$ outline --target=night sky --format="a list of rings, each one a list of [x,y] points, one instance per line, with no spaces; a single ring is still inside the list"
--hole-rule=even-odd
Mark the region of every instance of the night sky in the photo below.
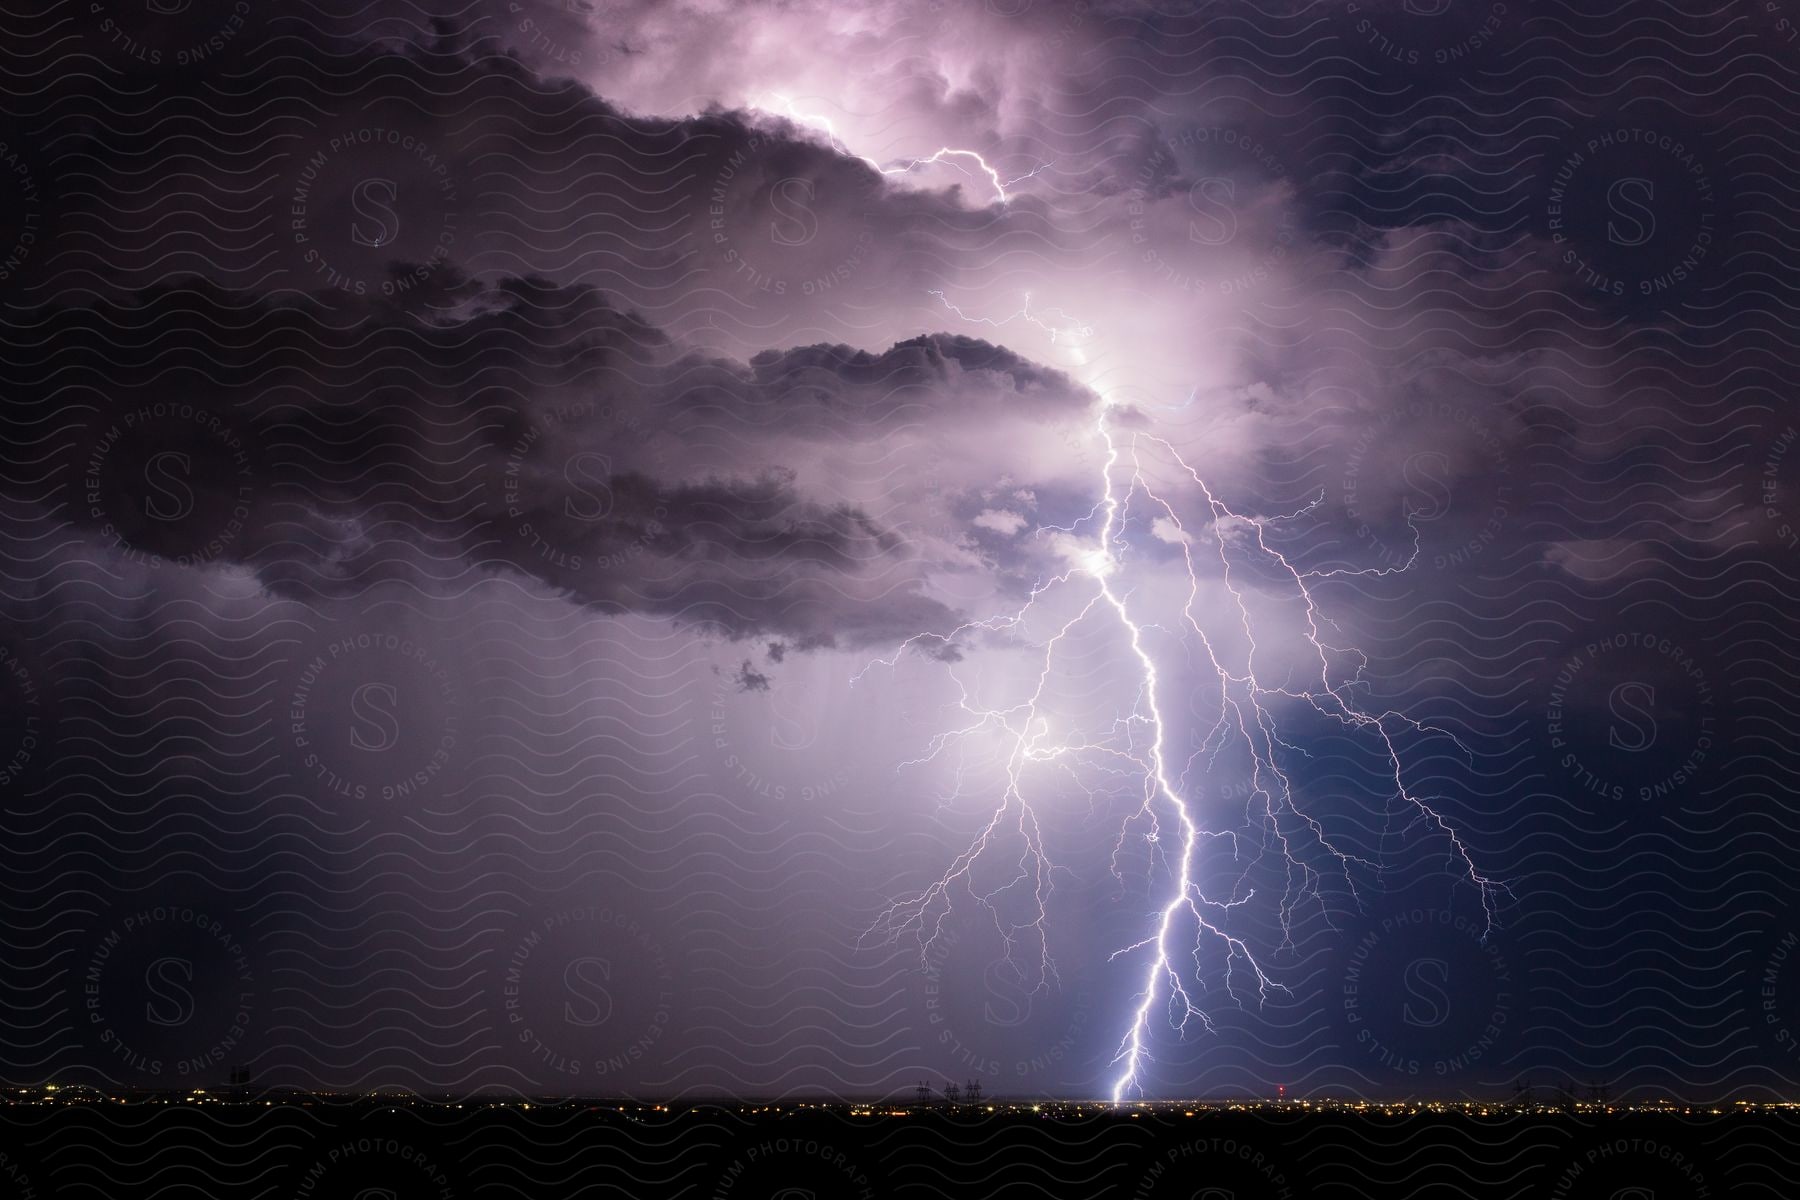
[[[190,1088],[245,1070],[256,1086],[678,1098],[902,1095],[923,1077],[1016,1097],[1505,1096],[1519,1081],[1606,1083],[1619,1098],[1792,1099],[1800,1066],[1800,419],[1794,392],[1800,336],[1800,5],[1408,0],[868,0],[132,0],[49,0],[8,13],[0,46],[0,505],[1,1080]]]

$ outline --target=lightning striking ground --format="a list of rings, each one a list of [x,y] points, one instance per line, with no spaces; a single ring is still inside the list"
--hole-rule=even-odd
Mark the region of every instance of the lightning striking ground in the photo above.
[[[1143,982],[1113,1059],[1112,1101],[1142,1094],[1152,1026],[1160,1004],[1181,1036],[1191,1023],[1213,1028],[1176,959],[1181,926],[1191,921],[1196,978],[1207,945],[1224,953],[1225,990],[1235,997],[1240,970],[1252,978],[1259,1000],[1282,988],[1247,942],[1225,929],[1221,916],[1253,898],[1248,865],[1221,898],[1208,893],[1196,877],[1196,857],[1206,839],[1227,839],[1238,856],[1238,833],[1204,830],[1184,794],[1187,777],[1202,754],[1210,764],[1232,739],[1241,739],[1253,761],[1249,806],[1260,807],[1261,826],[1279,848],[1288,885],[1278,907],[1284,931],[1296,904],[1317,892],[1323,875],[1298,852],[1297,839],[1332,858],[1353,899],[1357,897],[1353,867],[1379,872],[1382,865],[1338,847],[1318,819],[1301,807],[1278,751],[1300,752],[1283,738],[1276,709],[1297,703],[1375,741],[1392,776],[1390,798],[1447,840],[1454,871],[1477,891],[1490,932],[1504,885],[1480,873],[1459,832],[1405,783],[1399,731],[1454,736],[1396,711],[1365,711],[1353,697],[1368,661],[1358,651],[1330,644],[1310,580],[1362,571],[1304,571],[1267,540],[1270,525],[1299,515],[1251,516],[1229,508],[1170,441],[1119,421],[1126,407],[1101,391],[1092,434],[1104,451],[1095,506],[1073,525],[1038,530],[1061,539],[1070,568],[1035,586],[1020,609],[937,633],[917,634],[875,665],[893,666],[907,650],[950,649],[967,634],[1017,634],[1045,596],[1078,588],[1079,608],[1045,641],[1033,691],[1020,703],[998,708],[978,704],[952,664],[968,723],[931,738],[925,758],[934,758],[953,743],[983,731],[1001,731],[1008,738],[1003,795],[980,831],[933,884],[888,905],[868,931],[886,940],[917,939],[926,954],[942,933],[957,883],[965,884],[994,922],[1007,956],[1031,989],[1048,989],[1057,979],[1045,928],[1055,872],[1023,776],[1029,764],[1098,759],[1128,766],[1141,784],[1142,801],[1122,822],[1113,868],[1134,832],[1173,876],[1145,937],[1114,952],[1113,959],[1143,956]],[[1219,718],[1177,776],[1173,771],[1160,695],[1165,681],[1124,585],[1127,516],[1139,499],[1169,524],[1186,572],[1187,598],[1181,614],[1216,678]],[[1108,738],[1054,741],[1040,707],[1061,647],[1075,628],[1103,611],[1118,622],[1136,666],[1139,697]],[[1303,688],[1260,683],[1245,566],[1281,580],[1304,615],[1304,641],[1312,662]],[[1217,552],[1211,577],[1231,599],[1247,650],[1240,665],[1228,663],[1197,613],[1204,574],[1193,552],[1203,533]],[[1190,531],[1174,499],[1163,496],[1145,474],[1148,454],[1160,455],[1202,497],[1201,530]],[[989,326],[1024,320],[1052,334],[1093,331],[1077,322],[1053,326],[1056,310],[1033,314],[1029,303],[1003,320],[969,317],[940,293],[933,293],[955,316]],[[1023,848],[999,885],[976,894],[973,871],[1013,834]],[[1024,922],[1001,915],[1019,890],[1028,894]],[[1078,343],[1071,351],[1079,368],[1088,362]],[[1176,835],[1173,855],[1165,845],[1165,830]]]

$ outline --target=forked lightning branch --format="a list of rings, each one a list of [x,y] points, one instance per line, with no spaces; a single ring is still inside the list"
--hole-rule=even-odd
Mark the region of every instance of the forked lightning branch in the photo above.
[[[1117,949],[1111,959],[1138,960],[1142,973],[1114,1056],[1113,1102],[1143,1095],[1155,1028],[1164,1017],[1178,1035],[1213,1025],[1198,998],[1198,976],[1207,950],[1222,956],[1227,992],[1254,990],[1259,1001],[1282,986],[1263,965],[1263,951],[1227,929],[1225,916],[1254,897],[1245,872],[1226,881],[1199,878],[1199,855],[1207,841],[1228,840],[1237,858],[1238,832],[1205,829],[1176,769],[1164,710],[1170,685],[1144,621],[1134,610],[1127,518],[1138,507],[1173,535],[1187,592],[1182,616],[1183,663],[1201,662],[1219,715],[1195,753],[1213,763],[1233,743],[1247,749],[1252,764],[1248,808],[1283,861],[1289,885],[1278,906],[1284,931],[1300,898],[1316,894],[1322,877],[1311,861],[1323,851],[1355,897],[1354,867],[1379,873],[1382,865],[1342,847],[1298,793],[1283,757],[1297,752],[1282,711],[1300,706],[1374,745],[1393,802],[1448,845],[1455,872],[1479,894],[1485,929],[1492,929],[1502,885],[1480,873],[1457,830],[1407,784],[1398,740],[1412,734],[1452,735],[1396,711],[1365,709],[1354,696],[1368,662],[1354,647],[1331,645],[1313,584],[1328,575],[1391,573],[1408,565],[1316,572],[1295,564],[1267,536],[1272,526],[1296,516],[1256,516],[1230,508],[1170,440],[1145,430],[1138,413],[1100,389],[1091,435],[1104,454],[1095,487],[1100,499],[1084,517],[1062,530],[1067,569],[1035,586],[1017,611],[910,638],[878,665],[893,666],[907,650],[945,650],[964,638],[986,634],[1016,637],[1053,599],[1074,612],[1042,643],[1033,685],[1024,701],[999,707],[979,702],[952,662],[965,722],[930,739],[928,758],[975,734],[999,737],[1006,781],[981,829],[932,884],[887,906],[868,933],[884,941],[916,940],[926,956],[945,932],[957,887],[966,887],[999,931],[1008,959],[1027,955],[1023,976],[1042,989],[1057,983],[1046,930],[1054,869],[1026,775],[1032,765],[1097,762],[1132,775],[1138,800],[1123,818],[1114,865],[1133,839],[1147,850],[1160,898],[1141,939]],[[1097,620],[1111,622],[1126,642],[1138,687],[1130,709],[1107,730],[1084,737],[1055,737],[1044,700],[1073,633]],[[1259,679],[1252,607],[1272,579],[1300,614],[1302,670],[1284,663],[1280,684]],[[1050,332],[1091,333],[1090,327],[1026,307],[1002,320],[970,317],[939,296],[962,319],[998,326],[1019,320]],[[1225,629],[1204,613],[1203,593],[1216,588],[1229,598]],[[998,865],[1003,883],[978,891],[976,869]],[[1152,479],[1159,463],[1197,505]],[[1001,911],[1021,892],[1030,895],[1023,922]],[[1072,352],[1078,376],[1088,361],[1075,337]],[[1248,653],[1234,656],[1225,646],[1240,639]]]

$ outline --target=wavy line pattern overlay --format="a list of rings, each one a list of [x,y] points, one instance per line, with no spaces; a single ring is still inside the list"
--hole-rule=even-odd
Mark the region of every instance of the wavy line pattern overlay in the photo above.
[[[791,0],[27,0],[0,16],[0,887],[5,897],[0,1174],[18,1195],[1176,1195],[1788,1196],[1798,1177],[1786,1103],[1800,1100],[1800,567],[1800,306],[1800,8],[1783,0]]]

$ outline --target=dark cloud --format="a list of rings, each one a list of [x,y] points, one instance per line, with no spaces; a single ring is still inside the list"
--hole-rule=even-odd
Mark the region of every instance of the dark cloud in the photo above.
[[[467,567],[518,571],[599,612],[656,614],[736,635],[782,634],[801,646],[890,638],[955,623],[956,613],[925,592],[924,572],[943,567],[939,533],[955,498],[876,474],[866,490],[809,470],[821,447],[890,447],[903,435],[928,445],[1008,422],[1052,424],[1080,415],[1092,400],[1066,378],[974,338],[928,335],[876,354],[823,345],[763,353],[746,365],[678,349],[657,329],[592,288],[513,279],[478,285],[449,273],[434,286],[390,301],[335,293],[262,300],[197,284],[31,313],[19,322],[37,344],[14,358],[17,419],[61,423],[69,436],[41,466],[80,499],[61,514],[106,552],[186,566],[250,565],[276,594],[319,599],[356,595],[382,580],[445,587]],[[37,497],[34,482],[14,493],[21,503]]]
[[[770,684],[769,677],[756,671],[749,660],[744,660],[735,677],[735,682],[739,691],[768,691]]]

